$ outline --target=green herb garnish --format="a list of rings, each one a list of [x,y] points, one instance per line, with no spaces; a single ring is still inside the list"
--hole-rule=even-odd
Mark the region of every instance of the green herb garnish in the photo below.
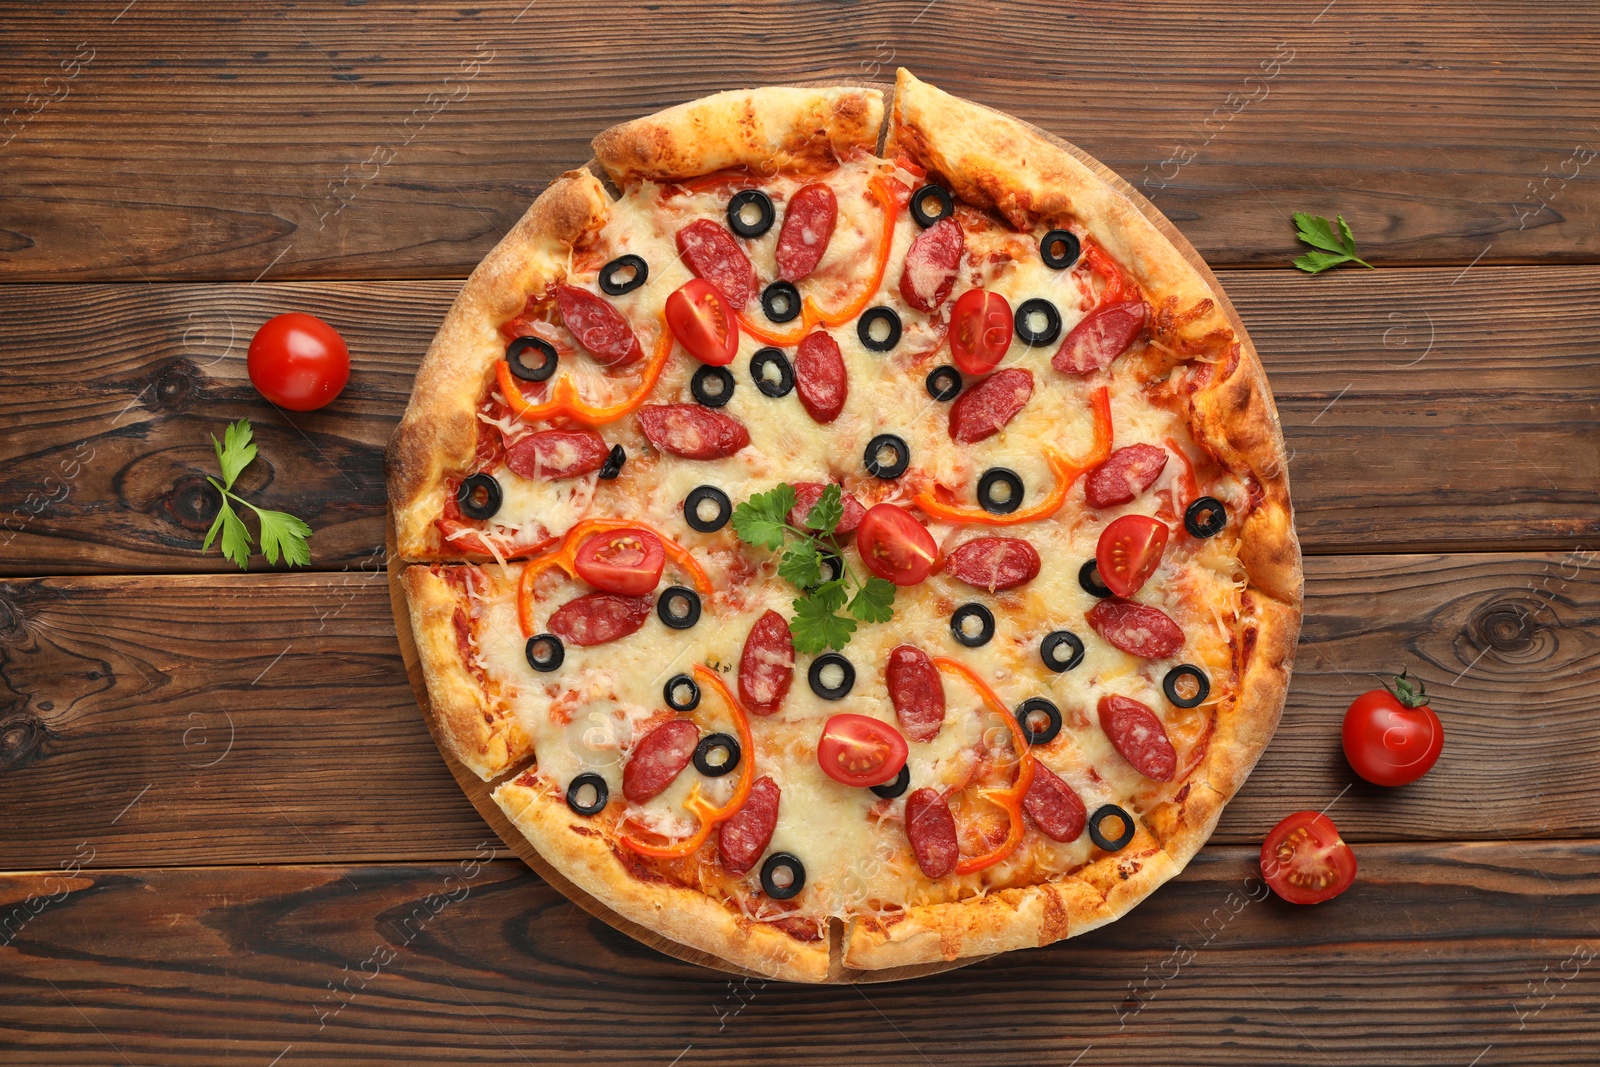
[[[203,543],[202,551],[208,550],[219,534],[223,555],[243,570],[247,570],[252,548],[249,532],[242,518],[233,510],[230,501],[243,505],[256,513],[259,522],[261,550],[269,563],[277,563],[280,556],[290,565],[305,566],[310,560],[308,540],[312,533],[311,527],[298,518],[284,512],[262,509],[231,492],[235,479],[257,456],[249,421],[243,419],[227,427],[222,443],[212,437],[223,481],[210,477],[206,478],[222,495],[221,508]]]
[[[1315,274],[1347,262],[1355,262],[1372,269],[1372,265],[1356,256],[1356,244],[1350,229],[1341,215],[1336,217],[1339,233],[1335,235],[1332,224],[1324,217],[1297,212],[1293,216],[1299,240],[1319,250],[1304,254],[1294,259],[1293,266],[1311,274]]]

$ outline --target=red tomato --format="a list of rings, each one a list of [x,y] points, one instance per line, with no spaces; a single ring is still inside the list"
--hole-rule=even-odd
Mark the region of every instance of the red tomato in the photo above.
[[[850,786],[870,787],[884,784],[896,778],[907,759],[908,747],[904,737],[888,723],[862,715],[845,713],[832,716],[825,725],[818,747],[818,761],[823,771],[835,780]]]
[[[665,556],[664,545],[655,534],[646,530],[629,528],[600,533],[588,537],[580,544],[574,559],[574,568],[584,581],[602,591],[631,596],[639,596],[654,590],[663,573]]]
[[[953,307],[949,338],[953,361],[959,370],[970,375],[986,374],[995,368],[1004,357],[1012,341],[1014,327],[1013,314],[1006,299],[1000,294],[974,288],[962,295]]]
[[[857,549],[866,568],[874,575],[901,586],[915,585],[927,578],[938,558],[937,546],[928,530],[902,507],[891,503],[879,503],[867,511],[856,531]]]
[[[338,396],[349,379],[349,353],[345,342],[331,326],[312,315],[301,313],[285,313],[274,317],[261,326],[250,343],[247,360],[249,377],[262,396],[279,407],[297,411],[309,411],[321,408]]]
[[[733,309],[720,291],[704,279],[693,278],[668,296],[665,303],[666,319],[673,335],[696,359],[708,365],[723,366],[732,362],[736,354],[739,338],[739,330]]]
[[[1298,904],[1317,904],[1331,899],[1350,887],[1356,877],[1357,862],[1353,852],[1342,840],[1334,823],[1319,812],[1303,811],[1288,816],[1270,831],[1261,848],[1260,860],[1263,876],[1271,888],[1284,900]]]
[[[1126,515],[1114,521],[1106,527],[1098,541],[1096,559],[1102,582],[1118,597],[1130,597],[1142,587],[1158,566],[1167,543],[1169,530],[1165,523],[1145,515]]]
[[[1352,702],[1343,721],[1342,738],[1344,751],[1355,772],[1368,781],[1381,786],[1402,786],[1419,779],[1433,767],[1442,750],[1443,732],[1439,716],[1425,704],[1427,697],[1424,686],[1419,682],[1413,684],[1404,673],[1395,680],[1394,688],[1368,691]]]

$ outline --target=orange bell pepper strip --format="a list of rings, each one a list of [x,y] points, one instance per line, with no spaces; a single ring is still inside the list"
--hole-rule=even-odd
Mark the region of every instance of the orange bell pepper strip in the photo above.
[[[647,523],[635,520],[613,519],[586,519],[569,530],[558,547],[543,555],[528,561],[524,566],[518,585],[517,602],[519,622],[525,638],[534,635],[532,588],[537,577],[552,567],[559,567],[570,576],[576,577],[575,557],[583,541],[592,534],[623,529],[643,529],[655,534],[662,542],[666,555],[689,573],[697,589],[707,597],[713,592],[709,577],[687,549]]]
[[[537,402],[527,400],[505,359],[496,364],[497,382],[510,410],[526,423],[564,417],[585,425],[594,426],[612,422],[633,412],[646,400],[658,381],[673,348],[674,338],[663,319],[661,337],[654,352],[645,367],[638,387],[624,399],[605,406],[595,407],[583,402],[570,378],[564,377],[554,383],[546,400]]]
[[[697,829],[689,836],[667,845],[651,845],[630,835],[622,835],[621,842],[635,852],[652,858],[677,859],[692,855],[707,841],[713,829],[737,813],[746,803],[754,781],[754,747],[748,714],[717,672],[697,663],[692,670],[700,681],[716,691],[732,712],[743,753],[739,780],[729,801],[716,808],[701,795],[699,782],[694,785],[684,806],[698,821]]]
[[[1082,254],[1084,262],[1096,273],[1101,275],[1107,282],[1100,296],[1099,304],[1109,304],[1142,298],[1142,293],[1137,285],[1130,281],[1121,268],[1106,250],[1090,237],[1084,240]]]
[[[1009,857],[1020,846],[1025,830],[1022,804],[1034,778],[1034,762],[1029,745],[1015,717],[994,692],[974,671],[958,661],[938,656],[932,661],[938,668],[965,678],[979,693],[986,705],[1003,719],[1009,730],[1014,748],[1018,754],[1018,772],[1011,785],[1004,789],[979,789],[979,795],[1004,809],[1009,817],[1008,835],[1002,843],[988,853],[963,859],[954,867],[957,874],[968,874],[983,870]]]
[[[1112,431],[1109,389],[1103,386],[1095,390],[1092,399],[1094,414],[1094,440],[1089,454],[1080,460],[1070,460],[1048,447],[1044,447],[1044,455],[1055,476],[1055,484],[1050,493],[1036,504],[1007,514],[993,514],[980,508],[951,504],[941,500],[932,489],[918,492],[914,502],[928,516],[949,522],[1002,526],[1015,525],[1051,517],[1064,504],[1067,493],[1079,477],[1102,462],[1111,454]]]

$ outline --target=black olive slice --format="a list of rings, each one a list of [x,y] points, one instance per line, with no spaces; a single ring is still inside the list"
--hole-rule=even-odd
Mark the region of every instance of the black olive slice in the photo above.
[[[721,529],[730,519],[732,512],[731,500],[725,492],[713,486],[702,485],[692,489],[685,499],[684,508],[685,519],[689,526],[698,532],[709,533]],[[706,504],[715,505],[716,514],[708,519],[704,513]]]
[[[854,685],[856,673],[852,663],[844,656],[835,652],[829,652],[818,656],[814,659],[808,671],[808,681],[811,688],[816,695],[825,700],[838,700],[848,695]],[[824,673],[831,667],[837,668],[840,673],[840,680],[836,685],[830,686],[825,682]]]
[[[1078,578],[1081,587],[1092,596],[1102,599],[1112,596],[1112,592],[1103,582],[1099,574],[1097,561],[1091,558],[1080,567]]]
[[[870,791],[880,797],[887,799],[894,799],[904,794],[910,785],[910,773],[908,765],[902,765],[900,772],[893,781],[870,787]]]
[[[863,347],[870,351],[879,353],[891,351],[901,340],[903,329],[901,317],[891,307],[879,306],[868,309],[859,317],[857,328],[858,337]]]
[[[757,238],[766,233],[773,224],[775,217],[774,207],[770,198],[760,190],[751,189],[738,192],[730,199],[727,210],[727,217],[730,228],[739,235],[748,238]]]
[[[742,753],[738,740],[728,733],[715,733],[701,739],[694,750],[693,761],[696,768],[702,775],[713,778],[725,775],[732,771],[739,765]]]
[[[750,362],[750,375],[757,388],[763,395],[773,398],[782,398],[794,389],[794,376],[792,366],[782,351],[771,346],[759,350],[752,355]]]
[[[494,476],[478,472],[463,479],[457,491],[457,503],[464,517],[474,520],[485,520],[491,518],[499,509],[502,503],[502,492]]]
[[[980,477],[977,489],[977,500],[983,509],[992,514],[1008,514],[1017,510],[1021,506],[1025,490],[1020,476],[1008,468],[998,467],[989,469]],[[997,495],[997,489],[1003,485],[1007,491],[1005,496]]]
[[[1202,496],[1193,501],[1186,509],[1184,519],[1185,528],[1192,535],[1198,538],[1208,538],[1218,533],[1225,527],[1227,520],[1226,508],[1219,500],[1208,496]]]
[[[1017,338],[1029,346],[1038,347],[1054,343],[1060,336],[1062,325],[1060,313],[1052,302],[1041,298],[1032,298],[1019,305],[1014,316],[1014,325]],[[1033,321],[1036,316],[1042,316],[1044,321],[1039,328],[1035,328]]]
[[[626,294],[644,285],[648,279],[649,269],[645,260],[636,255],[629,254],[621,256],[607,263],[599,273],[599,286],[606,294],[614,296]]]
[[[961,392],[964,386],[964,382],[959,371],[952,366],[945,365],[934,368],[926,377],[925,384],[928,393],[935,401],[949,401],[955,399]]]
[[[1070,269],[1077,261],[1081,251],[1080,242],[1077,236],[1069,231],[1061,229],[1050,230],[1041,240],[1039,247],[1041,258],[1045,265],[1057,270]]]
[[[613,480],[619,476],[626,461],[626,451],[622,445],[618,444],[613,446],[604,464],[598,474],[598,478],[602,480]]]
[[[1048,744],[1060,733],[1063,722],[1059,707],[1049,700],[1041,697],[1033,697],[1023,702],[1015,711],[1015,718],[1030,746]],[[1041,715],[1045,721],[1039,725]]]
[[[918,225],[924,229],[929,228],[942,219],[953,214],[954,203],[950,192],[941,186],[929,184],[917,189],[913,194],[910,201],[911,212]],[[938,213],[929,213],[928,200],[938,201]]]
[[[593,772],[586,772],[572,779],[566,793],[566,803],[575,814],[587,816],[598,814],[606,807],[609,797],[609,788],[603,776]],[[592,790],[592,800],[586,804],[582,799],[586,790]]]
[[[844,573],[844,564],[842,559],[838,554],[831,551],[824,551],[819,559],[823,572],[819,584],[840,579]]]
[[[513,376],[523,381],[544,382],[555,373],[559,363],[559,356],[553,345],[544,339],[530,336],[520,336],[506,346],[505,357]]]
[[[1041,658],[1046,666],[1054,672],[1060,673],[1072,670],[1082,662],[1085,652],[1084,642],[1078,636],[1070,631],[1060,630],[1047,634],[1041,645]]]
[[[669,679],[663,690],[664,700],[669,707],[677,711],[691,711],[698,706],[701,696],[699,686],[689,674],[678,674]]]
[[[953,636],[961,645],[972,648],[981,647],[989,642],[995,634],[995,618],[992,612],[984,605],[974,602],[970,602],[959,607],[952,613],[950,625]],[[980,627],[976,633],[972,632],[967,625],[968,619],[976,619]]]
[[[775,280],[764,289],[761,296],[761,301],[764,314],[773,323],[786,323],[798,317],[802,310],[802,301],[798,290],[793,283],[782,280]]]
[[[673,629],[688,629],[698,622],[702,609],[700,597],[694,590],[681,586],[671,586],[664,590],[658,598],[657,613],[662,623]]]
[[[564,660],[564,645],[559,637],[551,633],[533,635],[527,641],[525,647],[525,656],[529,665],[533,670],[543,673],[552,672],[559,668]]]
[[[788,853],[778,852],[769,856],[760,870],[760,881],[765,894],[774,900],[786,900],[798,895],[804,887],[806,876],[804,866],[798,858]]]
[[[1204,702],[1209,695],[1210,689],[1209,679],[1201,669],[1191,664],[1180,664],[1167,672],[1163,679],[1162,688],[1169,702],[1180,708],[1194,708]],[[1192,696],[1184,697],[1178,687],[1184,679],[1192,679],[1195,687]]]
[[[710,408],[719,408],[725,406],[731,399],[736,385],[734,375],[723,366],[702,365],[691,378],[691,392],[697,402],[703,406]]]
[[[909,448],[904,438],[891,434],[879,434],[870,440],[864,452],[864,465],[868,473],[883,480],[890,480],[902,476],[909,464]],[[889,458],[884,459],[884,453],[890,453]]]
[[[1095,810],[1089,819],[1087,828],[1095,845],[1109,852],[1119,851],[1132,841],[1135,831],[1135,825],[1132,817],[1122,808],[1113,804],[1106,804]],[[1107,837],[1101,829],[1101,821],[1114,818],[1121,821],[1122,829],[1116,838]]]

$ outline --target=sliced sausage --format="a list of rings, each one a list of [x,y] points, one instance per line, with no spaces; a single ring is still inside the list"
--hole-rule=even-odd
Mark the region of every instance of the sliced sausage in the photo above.
[[[954,870],[959,858],[959,848],[956,825],[946,799],[934,789],[922,788],[911,793],[906,802],[906,830],[916,859],[924,874],[931,879],[940,879]]]
[[[796,498],[796,504],[788,514],[787,521],[796,528],[806,529],[805,518],[820,498],[827,486],[823,483],[797,482],[792,484]],[[864,516],[866,508],[850,494],[844,493],[842,497],[843,513],[833,533],[844,535],[854,531]]]
[[[690,761],[699,740],[699,729],[692,721],[675,719],[661,724],[644,737],[634,749],[624,768],[623,779],[623,793],[630,802],[643,803],[658,795],[669,786]]]
[[[941,219],[916,237],[907,252],[899,288],[902,297],[909,306],[921,311],[930,312],[938,308],[948,296],[957,278],[964,247],[964,236],[960,226],[952,216]]]
[[[563,324],[596,361],[606,366],[627,364],[642,358],[643,353],[631,325],[614,307],[587,290],[559,283],[555,288],[555,296]]]
[[[1139,773],[1152,780],[1166,782],[1174,779],[1177,763],[1176,754],[1160,720],[1149,707],[1134,699],[1118,695],[1106,695],[1099,700],[1098,710],[1101,727],[1117,750]]]
[[[1041,570],[1041,560],[1037,552],[1028,541],[1017,538],[994,536],[984,536],[964,543],[946,557],[946,571],[960,581],[992,592],[1014,588],[1032,580]]]
[[[1086,615],[1088,622],[1103,639],[1124,652],[1147,659],[1163,659],[1177,652],[1183,646],[1184,636],[1181,627],[1166,613],[1157,608],[1113,597],[1099,601]]]
[[[946,712],[945,697],[939,672],[926,653],[914,646],[902,644],[890,651],[886,666],[886,685],[903,733],[911,741],[925,742],[933,739],[940,731]]]
[[[804,186],[795,192],[788,202],[776,247],[775,255],[779,278],[791,282],[796,282],[806,277],[814,270],[827,249],[837,219],[837,202],[834,193],[827,185],[818,183]]]
[[[1098,308],[1083,319],[1068,333],[1052,360],[1052,367],[1063,373],[1083,375],[1105,368],[1132,345],[1144,326],[1147,308],[1141,300],[1114,303]]]
[[[792,683],[794,672],[794,648],[787,620],[775,611],[768,610],[757,620],[744,644],[739,667],[738,684],[741,699],[750,711],[759,715],[769,715],[778,710]]]
[[[997,433],[1019,413],[1031,397],[1034,385],[1033,373],[1023,368],[1007,368],[991,375],[976,385],[963,391],[950,408],[948,419],[950,437],[957,442],[971,443],[983,440]]]
[[[643,405],[636,414],[642,431],[653,446],[661,451],[687,459],[710,460],[731,456],[750,443],[749,433],[742,423],[728,415],[696,404]]]
[[[528,479],[562,479],[590,473],[601,469],[608,456],[610,448],[600,434],[591,430],[558,430],[552,429],[531,433],[506,450],[506,465],[515,473]]]
[[[1086,808],[1078,794],[1059,777],[1035,759],[1033,780],[1023,802],[1024,809],[1035,824],[1045,835],[1058,842],[1069,842],[1077,839],[1086,828],[1087,818]]]
[[[569,643],[579,646],[597,645],[624,637],[637,631],[652,612],[655,601],[649,596],[630,596],[606,593],[594,593],[578,597],[564,605],[552,614],[547,624],[549,630]]]
[[[754,781],[744,807],[720,825],[718,851],[722,866],[733,875],[742,875],[751,870],[770,844],[777,820],[781,791],[770,777],[764,776]]]
[[[1128,503],[1154,483],[1167,465],[1169,456],[1165,449],[1150,444],[1140,443],[1115,450],[1103,463],[1090,471],[1085,480],[1085,501],[1093,508],[1106,508]]]
[[[795,386],[804,407],[815,421],[825,424],[834,421],[841,412],[848,394],[847,372],[838,344],[826,332],[816,331],[806,336],[799,344],[794,363]]]
[[[709,219],[701,219],[690,223],[677,232],[676,241],[679,252],[694,274],[715,286],[737,311],[744,307],[756,290],[756,280],[753,266],[732,235],[721,224]]]

